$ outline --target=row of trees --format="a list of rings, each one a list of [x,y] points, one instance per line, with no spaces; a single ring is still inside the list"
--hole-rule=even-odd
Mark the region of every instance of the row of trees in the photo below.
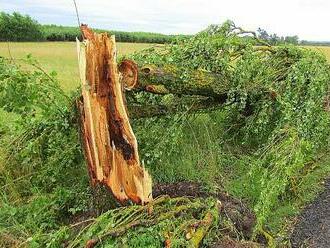
[[[78,27],[70,27],[54,25],[42,25],[27,15],[22,15],[17,12],[10,14],[4,12],[0,12],[0,41],[75,41],[76,37],[82,36]],[[108,32],[115,35],[118,42],[154,43],[159,43],[159,44],[172,42],[180,38],[186,38],[186,35],[168,35],[156,33],[140,32],[106,31],[108,30],[94,30],[97,32]]]
[[[309,46],[330,46],[330,41],[312,41],[302,40],[300,43],[300,45]]]
[[[34,20],[29,16],[24,16],[16,12],[12,14],[8,14],[0,11],[0,41],[36,41],[43,40],[44,36],[42,31],[41,26],[36,20]]]
[[[257,31],[258,38],[262,40],[266,41],[270,44],[273,45],[286,44],[284,43],[291,44],[295,44],[295,45],[299,44],[299,38],[297,35],[291,36],[279,36],[275,33],[273,34],[269,34],[266,30],[259,28]]]
[[[145,43],[160,43],[158,44],[168,43],[172,42],[179,38],[185,38],[189,36],[183,35],[168,35],[156,33],[144,32],[135,32],[113,31],[103,30],[99,29],[95,29],[95,32],[99,33],[103,32],[107,32],[116,36],[116,41],[121,42]],[[78,27],[71,27],[55,25],[42,25],[42,29],[44,36],[47,41],[75,41],[76,37],[82,36],[80,30]]]

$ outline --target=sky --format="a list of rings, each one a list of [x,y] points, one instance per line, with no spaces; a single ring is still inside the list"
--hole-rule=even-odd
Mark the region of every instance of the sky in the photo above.
[[[78,7],[81,23],[87,23],[90,27],[113,30],[158,32],[168,34],[193,34],[205,28],[210,24],[219,24],[229,19],[245,29],[250,30],[257,30],[259,26],[271,33],[275,33],[281,36],[292,35],[298,35],[301,40],[330,41],[330,0],[115,0],[76,0]],[[0,11],[11,12],[16,11],[30,15],[41,23],[74,26],[78,24],[72,0],[0,0]]]

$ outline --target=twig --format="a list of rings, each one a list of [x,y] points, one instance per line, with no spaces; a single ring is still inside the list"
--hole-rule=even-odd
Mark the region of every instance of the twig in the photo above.
[[[83,224],[87,222],[90,222],[95,221],[95,218],[90,218],[92,219],[87,219],[77,223],[70,225],[70,228],[78,226]]]
[[[75,0],[73,0],[73,1],[75,8],[76,15],[77,19],[78,26],[80,29],[81,24],[80,21],[79,14],[76,2]]]
[[[234,24],[232,24],[233,26],[233,31],[237,30],[240,32],[237,34],[251,34],[255,37],[253,38],[259,42],[259,43],[264,45],[268,47],[272,47],[269,43],[265,41],[260,39],[257,35],[255,31],[249,31],[242,29],[244,28],[238,27]]]
[[[73,0],[74,5],[77,19],[78,27],[78,28],[80,31],[83,39],[85,38],[84,35],[83,31],[81,29],[81,24],[79,15],[78,8],[76,2],[76,0]]]

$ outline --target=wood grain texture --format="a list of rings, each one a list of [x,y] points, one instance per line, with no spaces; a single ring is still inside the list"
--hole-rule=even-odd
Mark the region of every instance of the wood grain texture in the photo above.
[[[86,33],[83,37],[89,38],[82,43],[77,41],[80,75],[82,86],[82,99],[79,104],[81,118],[83,142],[85,155],[92,184],[102,183],[108,186],[116,198],[121,202],[131,200],[136,203],[144,204],[152,199],[152,180],[148,173],[141,165],[139,159],[137,142],[129,121],[124,93],[124,88],[120,81],[120,75],[117,67],[115,38],[104,34],[91,33],[90,29],[85,27],[81,30]]]

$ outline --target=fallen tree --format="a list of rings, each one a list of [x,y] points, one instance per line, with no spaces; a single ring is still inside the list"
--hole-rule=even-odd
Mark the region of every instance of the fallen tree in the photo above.
[[[121,82],[132,95],[137,94],[141,91],[161,96],[170,94],[179,97],[166,106],[175,106],[173,111],[166,111],[174,108],[169,107],[164,111],[155,104],[148,104],[147,97],[144,105],[138,107],[147,111],[140,117],[155,116],[163,112],[171,113],[180,110],[180,97],[185,96],[200,97],[219,106],[226,103],[232,113],[228,119],[237,127],[235,135],[244,137],[242,142],[250,142],[251,147],[264,147],[267,152],[260,148],[261,165],[256,163],[252,170],[268,165],[268,159],[279,161],[270,165],[274,168],[260,178],[261,183],[267,185],[261,192],[259,201],[255,208],[258,218],[256,230],[263,235],[272,243],[272,238],[263,230],[265,216],[269,216],[274,205],[274,199],[283,194],[290,183],[291,176],[305,165],[298,158],[310,141],[314,147],[309,149],[308,154],[316,154],[319,148],[326,140],[325,135],[314,130],[314,119],[318,119],[320,128],[325,131],[329,119],[324,110],[329,84],[329,68],[325,58],[311,51],[295,47],[254,47],[259,43],[251,42],[251,38],[241,35],[246,33],[231,26],[230,22],[221,27],[202,32],[190,39],[178,44],[159,50],[151,49],[137,53],[122,61],[119,67],[122,76]],[[321,113],[322,117],[312,117],[315,112]],[[128,102],[134,110],[134,100]],[[288,155],[288,150],[295,159]],[[272,185],[279,185],[275,190]]]
[[[133,55],[134,60],[123,59],[117,69],[114,59],[110,62],[112,68],[108,74],[100,71],[104,66],[108,66],[108,57],[99,60],[99,66],[95,62],[88,64],[91,68],[95,67],[96,72],[89,73],[88,65],[86,72],[101,78],[91,78],[87,75],[87,88],[83,82],[84,114],[84,123],[85,151],[89,164],[92,181],[105,182],[104,177],[108,180],[107,184],[121,200],[132,199],[136,202],[143,202],[152,191],[144,189],[148,183],[144,181],[143,172],[128,172],[136,176],[131,176],[125,187],[123,181],[111,186],[111,181],[115,182],[117,176],[124,175],[121,171],[110,181],[108,173],[117,170],[102,169],[100,174],[93,158],[98,156],[88,154],[93,152],[90,147],[102,140],[108,140],[101,134],[93,140],[92,135],[89,130],[94,128],[85,124],[95,122],[87,119],[95,119],[96,123],[105,122],[102,133],[113,132],[117,127],[111,124],[112,119],[116,119],[118,115],[123,115],[122,123],[128,127],[122,130],[131,130],[123,94],[123,87],[133,95],[142,91],[159,95],[173,95],[177,96],[166,105],[156,104],[137,104],[129,98],[128,107],[133,118],[141,118],[159,116],[185,111],[199,111],[205,109],[216,109],[223,105],[233,105],[242,114],[247,117],[253,114],[257,117],[263,111],[268,111],[273,108],[273,116],[278,115],[281,110],[277,108],[282,98],[286,93],[287,81],[292,69],[307,55],[301,50],[292,51],[288,48],[277,48],[269,47],[255,48],[251,42],[240,37],[240,42],[234,43],[228,48],[224,39],[222,44],[219,40],[224,34],[231,38],[237,38],[238,34],[233,32],[237,27],[220,30],[203,32],[182,44],[176,45],[165,51],[151,53],[149,50]],[[96,116],[92,116],[91,112],[86,110],[86,102],[92,102],[93,97],[102,99],[102,111],[96,111]],[[109,82],[116,80],[117,91],[107,91],[108,84],[107,79],[101,77],[113,73],[112,78]],[[81,26],[84,37],[89,41],[95,40],[96,35],[85,26]],[[136,141],[132,132],[124,135],[120,129],[114,133],[124,137],[130,137],[137,159]],[[193,102],[188,108],[181,99],[190,95]],[[215,47],[210,48],[198,45],[205,39]],[[99,56],[104,56],[104,51],[94,44],[97,49],[92,50],[91,54],[101,51]],[[209,62],[204,56],[211,58],[215,56],[219,61],[215,63]],[[105,145],[103,154],[114,145],[110,143]],[[257,138],[266,140],[270,133],[268,129],[268,134]],[[123,100],[111,102],[113,98],[117,99],[116,93]],[[139,186],[135,186],[134,177],[138,178]],[[99,117],[108,115],[111,113],[108,119],[104,120]],[[103,161],[109,161],[110,157],[104,157]],[[139,162],[135,162],[136,168],[140,168]],[[100,168],[105,168],[109,165],[101,165]],[[241,34],[248,33],[238,29]],[[173,66],[168,62],[175,60]],[[111,50],[110,54],[115,54],[115,50]],[[120,147],[125,147],[121,144],[114,144]],[[126,152],[122,150],[122,158]],[[121,196],[122,191],[128,191]],[[130,196],[128,192],[134,192]],[[149,193],[138,193],[144,191]],[[109,128],[106,122],[110,123]],[[199,54],[191,57],[195,53]],[[80,70],[84,72],[84,67]],[[92,117],[87,117],[86,113]],[[271,117],[268,122],[272,121]]]
[[[256,225],[251,239],[264,235],[272,245],[272,235],[277,235],[273,223],[283,219],[283,208],[293,210],[292,206],[302,206],[301,197],[315,185],[307,181],[313,176],[316,183],[322,176],[315,168],[327,170],[326,165],[314,160],[327,153],[329,133],[329,113],[323,110],[327,107],[330,76],[329,66],[322,54],[302,48],[286,46],[262,49],[251,40],[233,33],[227,22],[224,26],[200,33],[188,40],[160,49],[151,49],[134,54],[128,58],[135,62],[137,71],[150,64],[160,72],[169,65],[178,69],[171,81],[162,81],[162,74],[144,78],[145,86],[125,85],[131,91],[126,91],[128,111],[120,111],[119,119],[128,121],[126,114],[137,118],[170,114],[176,117],[134,120],[133,124],[140,141],[140,154],[156,181],[163,182],[185,180],[199,180],[205,185],[227,190],[238,198],[246,198],[256,215]],[[81,119],[77,121],[77,113],[72,103],[81,100],[83,128],[88,125],[90,116],[101,129],[87,127],[88,134],[85,142],[93,142],[93,134],[102,139],[96,147],[123,155],[121,147],[115,144],[116,151],[103,143],[109,133],[119,134],[121,129],[104,127],[107,122],[98,115],[90,114],[85,105],[89,100],[97,112],[107,111],[107,118],[115,117],[118,113],[107,106],[117,106],[112,100],[97,93],[108,92],[107,84],[99,86],[99,80],[85,82],[81,87],[87,97],[81,99],[81,89],[72,97],[67,96],[61,89],[55,76],[39,69],[33,72],[24,70],[11,61],[0,58],[0,105],[3,112],[14,113],[15,121],[5,117],[5,121],[0,122],[2,173],[1,182],[4,196],[0,237],[0,245],[15,246],[26,244],[59,247],[64,244],[75,244],[79,245],[113,243],[120,247],[126,244],[143,248],[153,242],[161,246],[165,244],[190,244],[190,240],[198,240],[204,247],[219,239],[225,240],[219,244],[236,245],[230,240],[223,239],[227,232],[233,232],[232,239],[242,240],[241,229],[234,224],[246,218],[239,208],[227,213],[233,202],[220,199],[221,205],[217,201],[217,195],[209,195],[211,199],[200,199],[201,194],[181,198],[174,194],[155,204],[154,213],[152,202],[145,206],[134,205],[110,210],[95,218],[92,194],[89,190],[78,134]],[[218,75],[229,80],[225,102],[198,92],[194,85],[186,88],[195,72],[200,72],[204,75]],[[110,163],[94,164],[94,158],[98,151],[94,150],[89,153],[93,163],[91,179],[95,170],[101,172],[93,176],[96,184],[107,185],[105,171],[112,168]],[[216,114],[185,116],[194,102],[206,103],[195,111],[207,111],[212,104],[225,107]],[[94,67],[94,78],[105,78],[116,73],[116,66],[107,66],[108,59],[99,59],[90,59],[101,68],[113,68],[102,75]],[[241,115],[248,104],[254,110],[248,115]],[[211,94],[222,88],[213,81]],[[187,188],[176,185],[171,190],[176,193]],[[124,80],[135,77],[134,73],[122,74]],[[159,89],[148,91],[148,84]],[[102,43],[102,51],[106,50],[107,43]],[[192,146],[184,146],[186,142],[192,142]],[[106,135],[97,134],[102,129]],[[117,160],[125,165],[127,161]],[[167,190],[160,190],[163,195]]]

